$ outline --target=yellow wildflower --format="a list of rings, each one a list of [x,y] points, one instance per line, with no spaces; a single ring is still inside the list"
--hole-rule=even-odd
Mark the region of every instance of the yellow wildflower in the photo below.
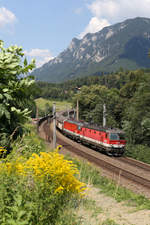
[[[0,146],[0,152],[2,152],[2,153],[7,151],[4,147]]]
[[[61,186],[59,186],[55,191],[55,195],[56,193],[60,193],[65,189]]]
[[[79,181],[75,176],[75,175],[80,173],[77,168],[73,163],[74,162],[64,159],[64,156],[58,153],[58,149],[55,150],[55,151],[47,153],[42,151],[39,155],[34,153],[27,161],[23,158],[19,158],[14,162],[8,163],[2,163],[5,165],[0,165],[0,171],[5,170],[9,174],[13,172],[14,172],[19,175],[28,177],[28,175],[32,176],[35,179],[45,183],[47,185],[53,185],[58,188],[56,188],[55,193],[63,193],[63,191],[65,191],[73,193],[83,193],[85,188],[85,184]]]
[[[61,150],[62,146],[63,145],[58,145],[56,149],[56,151],[57,151]]]

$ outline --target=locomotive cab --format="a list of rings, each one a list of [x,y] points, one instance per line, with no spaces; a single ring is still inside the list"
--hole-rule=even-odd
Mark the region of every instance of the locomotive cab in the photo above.
[[[108,134],[109,138],[109,144],[118,144],[116,145],[124,144],[125,146],[125,137],[123,132],[109,132],[109,136]]]
[[[106,135],[108,136],[108,141],[111,147],[111,150],[110,150],[113,154],[113,152],[117,154],[115,155],[122,155],[124,153],[126,141],[125,142],[125,137],[123,132],[119,130],[111,130],[113,131],[108,131],[110,132]]]
[[[109,137],[110,141],[114,141],[114,140],[118,141],[125,140],[124,134],[122,133],[109,133]]]

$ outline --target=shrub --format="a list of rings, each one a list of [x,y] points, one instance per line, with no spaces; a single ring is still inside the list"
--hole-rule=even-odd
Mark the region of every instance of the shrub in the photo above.
[[[77,168],[71,160],[66,160],[63,155],[59,154],[58,148],[51,152],[43,152],[46,150],[41,139],[38,140],[33,130],[31,130],[27,135],[16,143],[16,146],[6,159],[1,159],[0,166],[0,224],[9,224],[14,225],[33,224],[44,225],[42,224],[55,225],[62,217],[64,211],[68,212],[66,208],[67,208],[71,201],[76,204],[84,192],[85,184],[80,182],[77,178],[79,172]],[[36,152],[36,146],[38,146],[38,150]],[[70,219],[75,220],[74,216]],[[31,135],[33,131],[33,135]]]
[[[126,151],[125,155],[129,157],[131,157],[137,160],[139,160],[146,163],[150,164],[150,147],[149,147],[145,145],[127,145],[126,147]]]

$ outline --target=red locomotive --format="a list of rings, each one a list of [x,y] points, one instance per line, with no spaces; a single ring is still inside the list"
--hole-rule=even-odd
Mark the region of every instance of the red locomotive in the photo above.
[[[98,150],[107,152],[107,154],[112,155],[116,155],[120,156],[124,153],[126,141],[125,142],[124,134],[121,130],[101,127],[92,126],[87,123],[77,121],[69,119],[65,119],[63,120],[57,119],[57,128],[59,129],[65,134],[78,142],[85,143],[93,146],[98,149]]]

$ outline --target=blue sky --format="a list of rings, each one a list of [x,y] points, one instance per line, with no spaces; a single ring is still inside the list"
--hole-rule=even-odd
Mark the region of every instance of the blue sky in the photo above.
[[[128,18],[133,18],[138,16],[149,17],[150,11],[150,0],[79,0],[0,0],[0,37],[5,43],[5,47],[16,44],[23,47],[26,55],[30,58],[35,58],[38,67],[52,58],[56,56],[68,47],[73,37],[83,38],[85,34],[89,32],[93,33],[99,31],[104,27],[124,20]]]

